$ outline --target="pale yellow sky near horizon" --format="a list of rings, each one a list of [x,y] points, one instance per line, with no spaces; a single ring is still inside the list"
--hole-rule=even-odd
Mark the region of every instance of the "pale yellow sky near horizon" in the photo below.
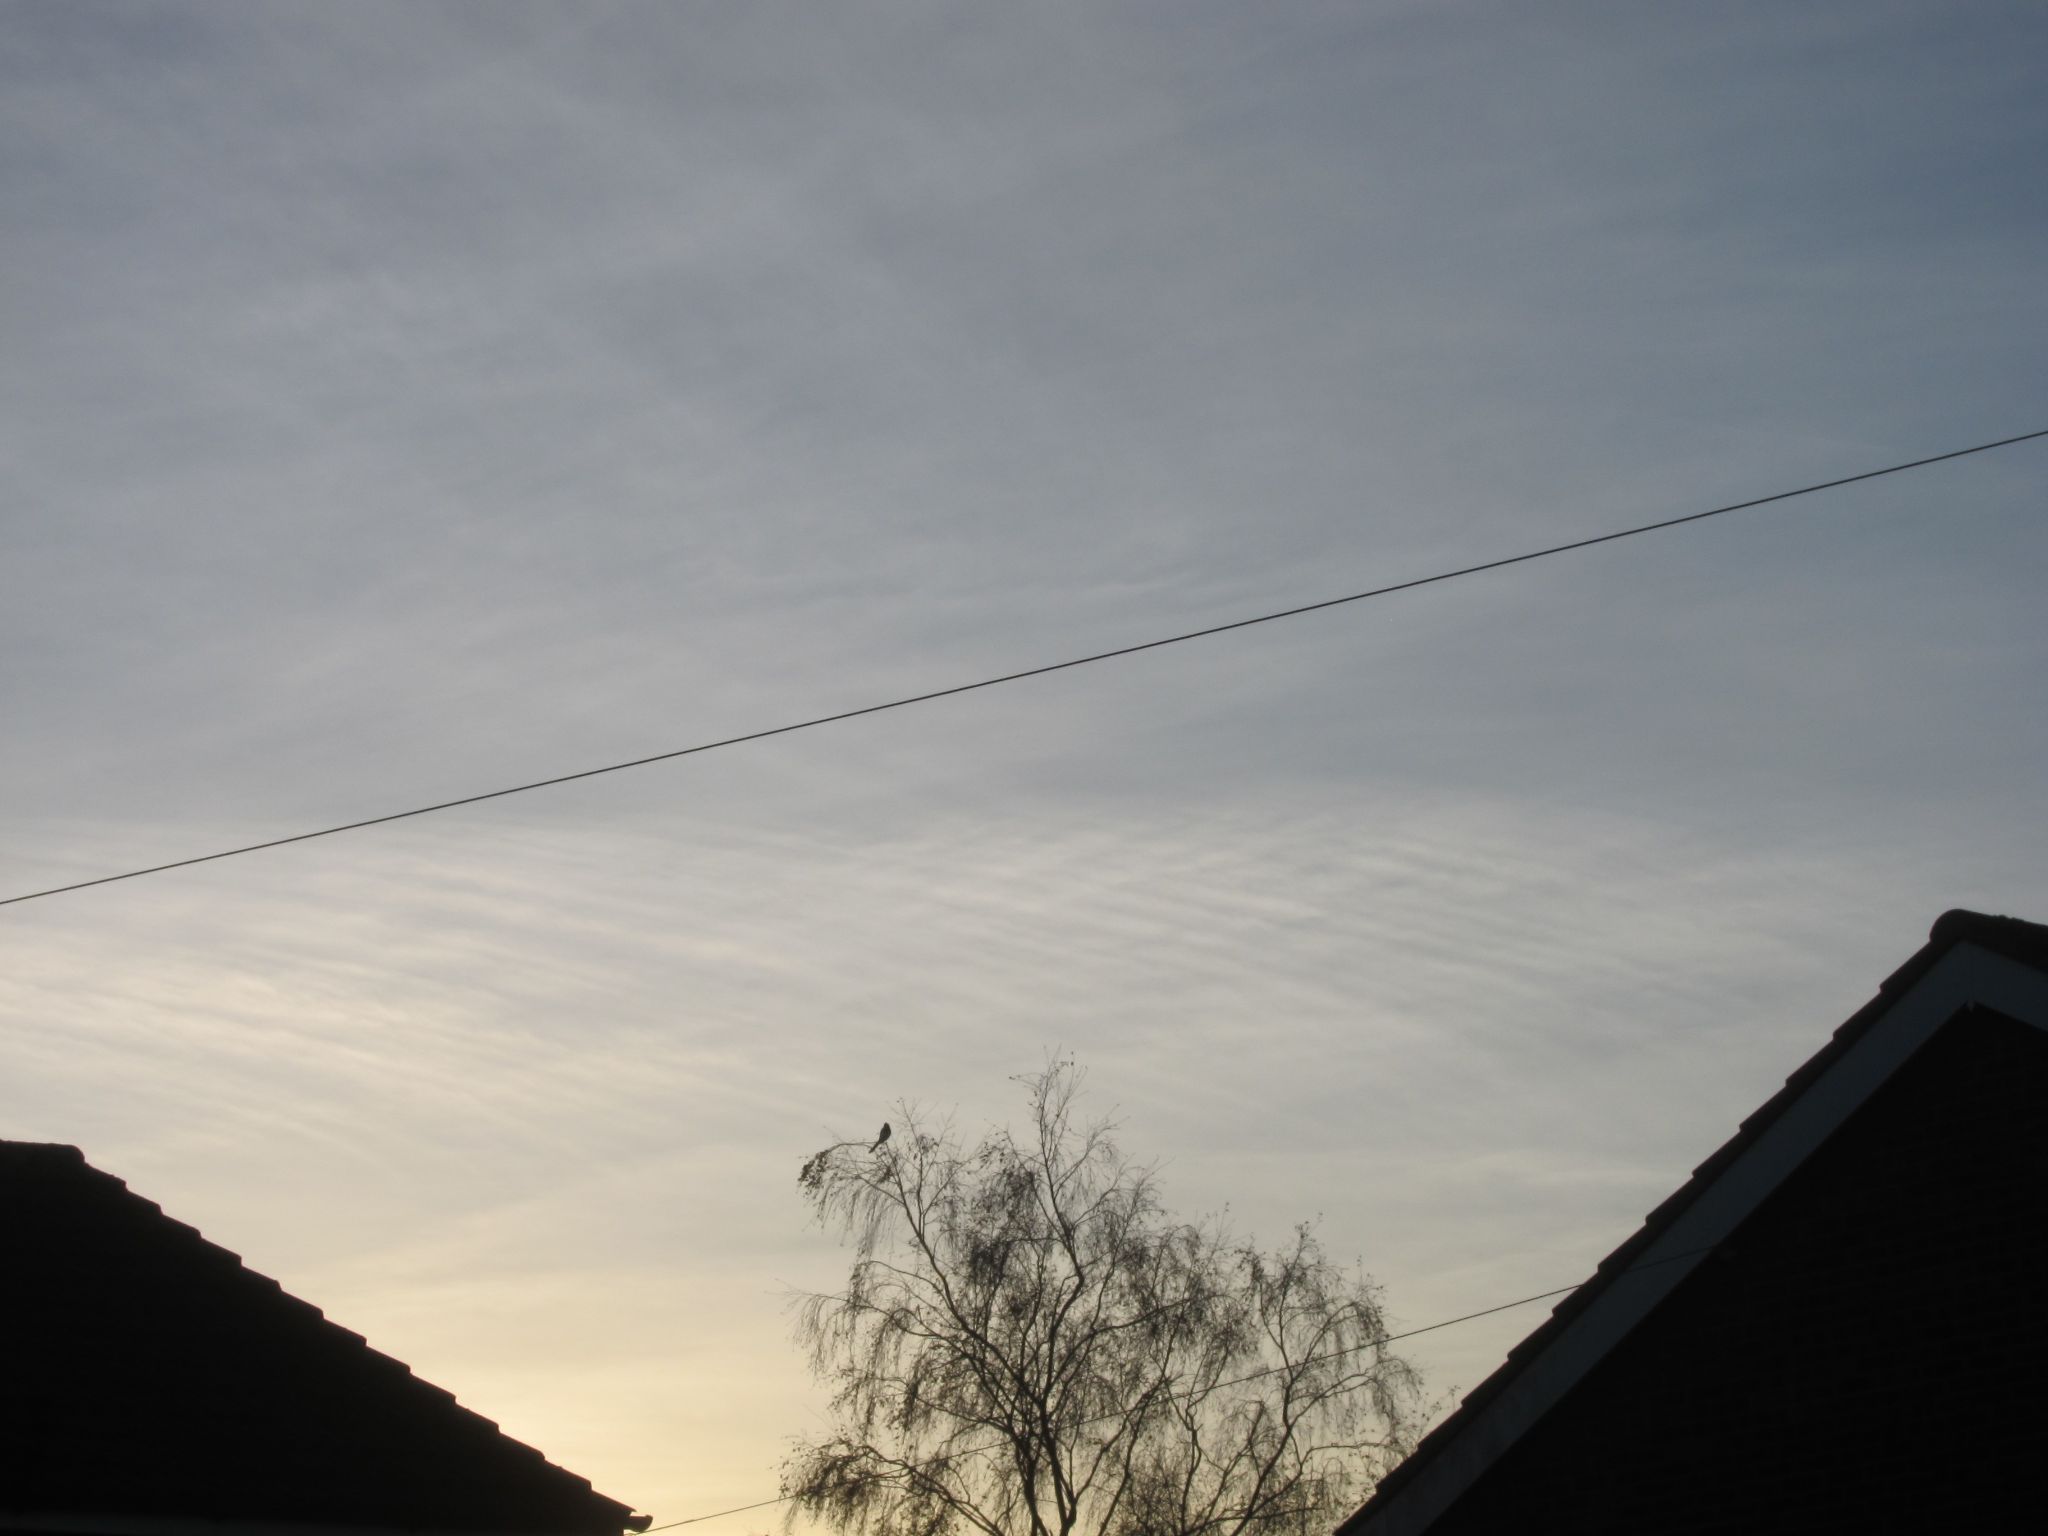
[[[26,1068],[63,1091],[8,1132],[79,1142],[100,1166],[560,1463],[665,1523],[773,1496],[787,1438],[819,1427],[823,1400],[788,1338],[788,1294],[837,1282],[846,1256],[804,1218],[794,1171],[814,1146],[887,1116],[894,1082],[972,1127],[1018,1112],[1007,1074],[1038,1063],[1027,978],[1066,944],[1119,996],[1152,995],[1121,1043],[1090,1052],[1069,1015],[1056,1038],[1090,1069],[1089,1104],[1117,1116],[1128,1151],[1160,1160],[1168,1202],[1273,1241],[1296,1219],[1315,1219],[1332,1254],[1364,1261],[1400,1328],[1416,1327],[1579,1280],[1918,944],[1921,913],[1868,923],[1856,905],[1889,861],[1834,872],[1803,929],[1760,932],[1746,921],[1791,873],[1787,855],[1710,861],[1638,824],[1579,818],[1532,838],[1525,817],[1410,800],[1381,808],[1403,833],[1365,838],[1296,811],[1192,840],[1174,826],[1086,832],[1067,861],[1042,832],[977,861],[984,874],[1023,859],[1039,871],[1028,907],[1005,878],[946,884],[947,838],[796,862],[797,886],[761,867],[748,883],[780,892],[743,920],[721,912],[718,880],[685,900],[653,874],[621,880],[582,917],[605,927],[615,961],[658,980],[620,995],[598,969],[527,969],[532,936],[560,914],[522,894],[572,889],[627,849],[614,832],[523,833],[478,859],[461,827],[440,828],[430,849],[334,849],[322,870],[277,865],[198,892],[163,886],[123,897],[129,911],[41,915],[56,946],[0,981],[5,1016],[45,1010]],[[393,973],[364,965],[319,914],[384,906],[400,881],[436,898],[434,860],[460,853],[464,885],[503,927],[487,952],[462,933],[417,936],[402,961],[404,1003],[377,1002]],[[1475,1384],[1544,1313],[1542,1304],[1427,1335],[1407,1346],[1434,1397]],[[759,1052],[669,1038],[663,971],[694,977],[696,1011],[743,1017],[760,995],[786,1009],[780,1069],[764,1079]],[[901,987],[890,1009],[802,1004],[814,960],[847,996],[937,974],[928,922],[980,957],[973,992]],[[776,960],[765,938],[811,905],[836,917],[829,950]],[[1657,909],[1662,866],[1691,860],[1714,926]],[[863,1060],[824,1056],[848,1018],[873,1028]],[[1258,1007],[1285,1024],[1231,1047],[1235,1007]],[[198,898],[210,930],[243,934],[227,951],[181,937]],[[58,988],[112,932],[121,939],[90,985]],[[1521,1039],[1540,999],[1571,1030]],[[1301,945],[1346,957],[1309,985]],[[540,1017],[582,1018],[569,1039],[535,1038]],[[766,1530],[768,1510],[705,1523],[722,1531]],[[926,1012],[915,1028],[879,1026],[895,1006]],[[1203,950],[1264,957],[1216,973]],[[1201,1001],[1226,981],[1247,991],[1232,1008]],[[1119,956],[1088,936],[1122,930]]]
[[[1465,0],[1004,6],[415,0],[281,7],[17,0],[0,35],[0,721],[0,896],[478,793],[1330,598],[2048,426],[2047,11],[2019,0],[1663,6]],[[1220,1212],[1269,1244],[1305,1218],[1415,1327],[1581,1279],[1957,906],[2048,918],[2044,442],[1057,675],[466,809],[0,909],[0,1137],[62,1141],[554,1459],[665,1522],[772,1496],[782,1451],[823,1405],[788,1338],[787,1288],[830,1283],[845,1259],[794,1198],[802,1158],[911,1099],[976,1128],[1017,1113],[1010,1076],[1069,1051],[1180,1213]],[[1432,1393],[1473,1386],[1542,1307],[1418,1338]],[[769,1531],[772,1509],[703,1524],[702,1536]]]

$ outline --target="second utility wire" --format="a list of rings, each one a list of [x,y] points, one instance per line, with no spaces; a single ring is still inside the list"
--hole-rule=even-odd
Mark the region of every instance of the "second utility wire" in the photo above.
[[[1589,1280],[1538,1293],[1448,1319],[1367,1340],[1359,1344],[1302,1360],[1299,1364],[1309,1365],[1381,1348],[1392,1343],[1463,1324],[1537,1302],[1579,1291],[1593,1281]],[[649,1526],[645,1535],[755,1510],[795,1502],[797,1495],[785,1494],[739,1506]],[[1714,1246],[1710,1244],[1635,1264],[1613,1272],[1616,1278],[1706,1254]],[[1001,1442],[993,1442],[961,1451],[949,1452],[905,1468],[915,1472],[1003,1448]],[[1200,1389],[1202,1395],[1291,1369],[1285,1365],[1256,1371]],[[1124,1416],[1118,1412],[1080,1421],[1084,1426]],[[1165,1401],[1191,1398],[1196,1394],[1185,1391],[1166,1395]]]

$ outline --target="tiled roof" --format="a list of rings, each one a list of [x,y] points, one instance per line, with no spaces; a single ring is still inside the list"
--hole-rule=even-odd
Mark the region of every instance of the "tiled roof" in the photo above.
[[[1611,1285],[1647,1255],[1678,1219],[1734,1163],[1747,1152],[1801,1095],[1851,1050],[1895,1002],[1956,945],[1965,942],[2040,970],[2048,971],[2048,926],[1956,909],[1943,914],[1933,925],[1928,942],[1880,985],[1878,995],[1836,1029],[1827,1044],[1790,1075],[1781,1089],[1743,1121],[1735,1135],[1695,1169],[1689,1180],[1648,1215],[1640,1229],[1600,1262],[1593,1277],[1558,1303],[1549,1317],[1509,1352],[1504,1364],[1466,1395],[1458,1408],[1421,1440],[1415,1451],[1382,1480],[1367,1503],[1337,1527],[1336,1536],[1353,1536],[1391,1504],[1486,1411],[1579,1317],[1598,1304]]]
[[[0,1141],[0,1516],[18,1528],[21,1515],[246,1520],[531,1536],[616,1536],[648,1522],[471,1411],[267,1278],[86,1162],[77,1147]]]

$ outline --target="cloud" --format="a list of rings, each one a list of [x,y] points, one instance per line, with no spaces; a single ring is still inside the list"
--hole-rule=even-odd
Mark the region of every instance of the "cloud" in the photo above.
[[[2017,431],[2040,388],[2038,18],[2006,5],[1651,13],[1466,6],[939,9],[363,6],[262,16],[70,3],[23,6],[0,57],[0,157],[15,251],[0,308],[0,647],[7,890],[34,888],[641,755],[1437,571]],[[758,1496],[778,1442],[806,1413],[774,1290],[834,1264],[786,1199],[795,1162],[829,1130],[866,1133],[900,1095],[984,1121],[1013,1111],[1005,1076],[1071,1047],[1185,1210],[1222,1206],[1267,1233],[1315,1211],[1417,1323],[1575,1279],[1957,903],[2040,915],[2038,449],[2024,449],[1367,605],[425,820],[6,910],[0,1000],[7,1134],[64,1138],[490,1413],[665,1518]],[[1475,1380],[1525,1318],[1432,1341],[1447,1379]]]

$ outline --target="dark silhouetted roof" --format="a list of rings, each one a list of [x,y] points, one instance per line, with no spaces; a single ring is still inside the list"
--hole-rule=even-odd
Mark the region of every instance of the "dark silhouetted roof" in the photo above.
[[[1504,1364],[1465,1396],[1459,1407],[1423,1439],[1414,1452],[1381,1481],[1369,1501],[1337,1528],[1337,1536],[1357,1536],[1384,1512],[1403,1510],[1402,1495],[1481,1422],[1489,1407],[1512,1390],[1582,1317],[1600,1305],[1621,1276],[1631,1273],[1738,1160],[1743,1159],[1802,1096],[1849,1054],[1899,1000],[1959,944],[1967,944],[2048,973],[2048,926],[1957,909],[1945,913],[1933,924],[1928,942],[1882,983],[1877,996],[1835,1030],[1828,1042],[1790,1076],[1782,1088],[1742,1122],[1736,1134],[1695,1169],[1688,1181],[1650,1213],[1634,1234],[1600,1262],[1593,1277],[1555,1306],[1550,1317],[1511,1350]],[[1493,1445],[1491,1435],[1477,1432],[1474,1444],[1488,1446],[1481,1454],[1497,1458],[1505,1447]],[[1397,1522],[1403,1530],[1424,1528],[1404,1511]]]
[[[0,1141],[0,1524],[21,1528],[23,1515],[130,1519],[249,1520],[527,1536],[612,1536],[647,1526],[640,1518],[367,1344],[88,1162],[75,1146]]]

